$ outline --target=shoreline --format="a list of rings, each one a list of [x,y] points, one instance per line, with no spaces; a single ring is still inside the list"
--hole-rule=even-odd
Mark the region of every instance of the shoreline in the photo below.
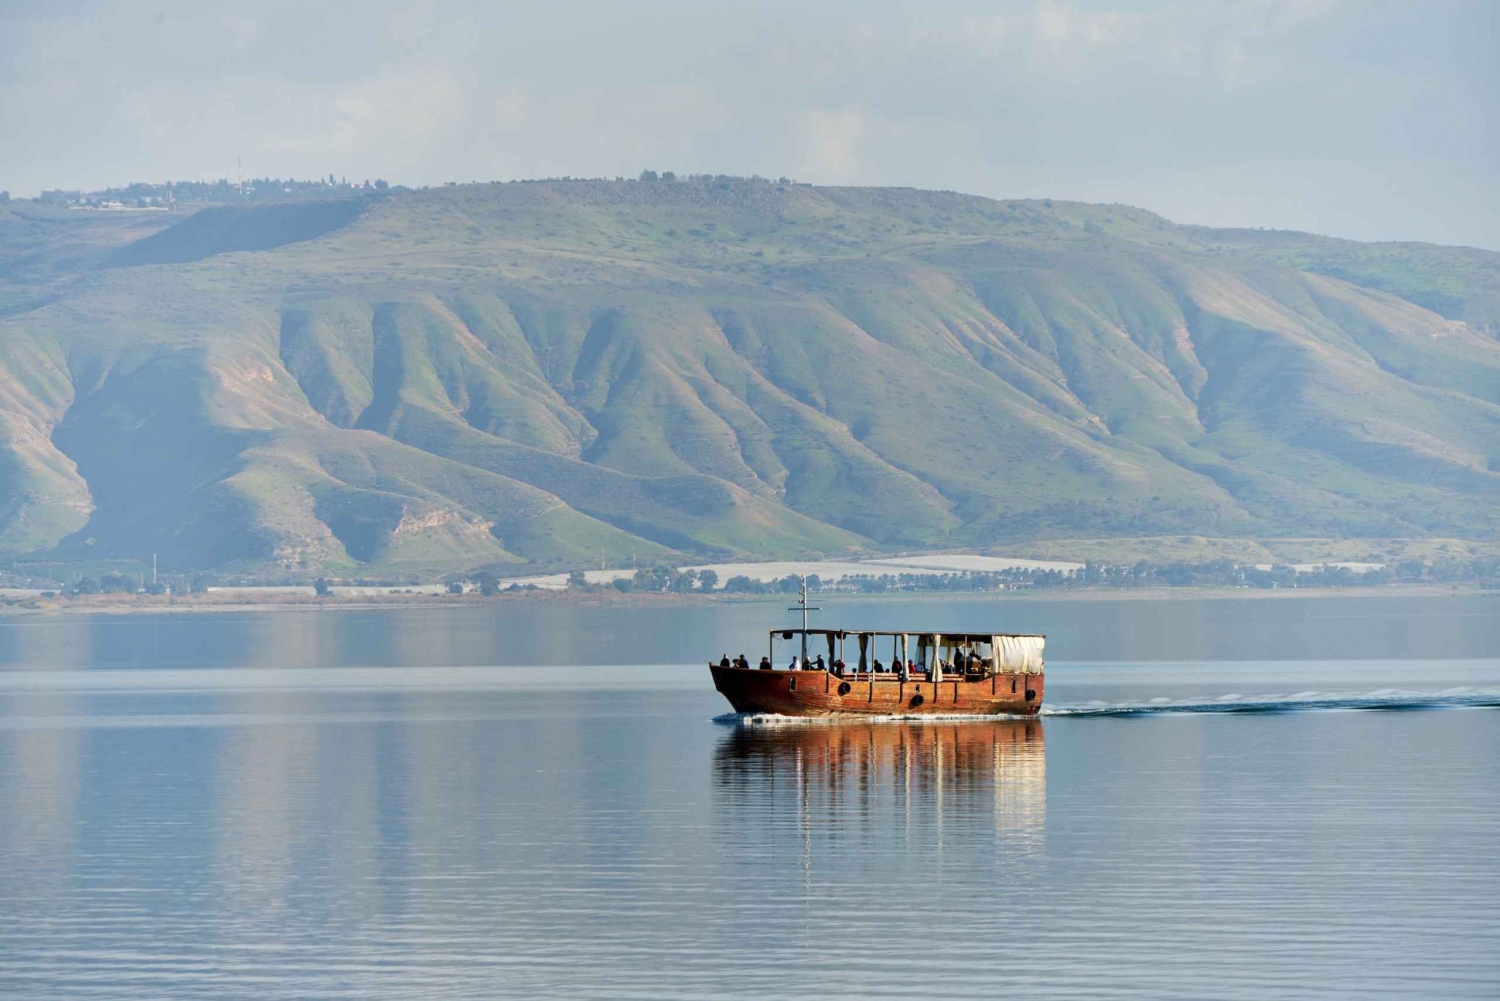
[[[28,599],[0,605],[0,618],[81,615],[193,614],[307,611],[360,611],[398,609],[449,609],[497,606],[521,602],[542,602],[581,605],[709,605],[719,603],[783,603],[787,595],[701,594],[641,594],[598,592],[538,591],[493,596],[405,595],[302,598],[279,595],[271,600],[245,601],[241,594],[220,601],[210,596],[115,596],[93,595],[71,599]],[[1500,589],[1472,584],[1396,584],[1371,587],[1291,588],[1064,588],[1022,591],[928,592],[869,594],[824,592],[819,599],[881,603],[989,600],[999,602],[1075,601],[1286,600],[1300,598],[1445,597],[1489,594],[1500,600]]]

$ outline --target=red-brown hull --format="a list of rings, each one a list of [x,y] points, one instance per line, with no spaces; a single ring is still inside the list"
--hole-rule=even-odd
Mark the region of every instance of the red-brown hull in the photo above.
[[[903,682],[894,675],[837,676],[825,671],[783,671],[711,666],[715,686],[737,712],[774,714],[803,717],[913,715],[1036,715],[1043,700],[1044,676],[1040,674],[1000,674],[984,679],[945,679],[936,683],[916,678]]]

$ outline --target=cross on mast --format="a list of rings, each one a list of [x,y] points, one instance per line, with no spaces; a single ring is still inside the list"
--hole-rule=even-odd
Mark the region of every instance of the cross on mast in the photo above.
[[[798,600],[800,605],[787,609],[791,611],[802,611],[801,651],[800,664],[801,669],[807,669],[807,646],[808,612],[821,610],[817,607],[808,605],[807,579],[805,575],[798,575],[801,582]]]

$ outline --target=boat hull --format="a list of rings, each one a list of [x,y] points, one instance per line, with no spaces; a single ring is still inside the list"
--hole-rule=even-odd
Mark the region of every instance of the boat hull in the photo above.
[[[802,717],[849,717],[903,715],[1037,715],[1043,699],[1044,679],[1043,674],[998,674],[982,679],[948,679],[935,683],[916,677],[903,682],[896,675],[862,675],[841,677],[824,671],[783,671],[710,666],[715,686],[737,712],[774,714]]]

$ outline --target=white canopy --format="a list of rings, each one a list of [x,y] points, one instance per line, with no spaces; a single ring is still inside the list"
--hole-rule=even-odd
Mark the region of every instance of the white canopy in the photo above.
[[[1005,635],[996,635],[991,637],[995,658],[995,670],[1004,673],[1041,673],[1043,669],[1043,653],[1045,642],[1045,636]]]

